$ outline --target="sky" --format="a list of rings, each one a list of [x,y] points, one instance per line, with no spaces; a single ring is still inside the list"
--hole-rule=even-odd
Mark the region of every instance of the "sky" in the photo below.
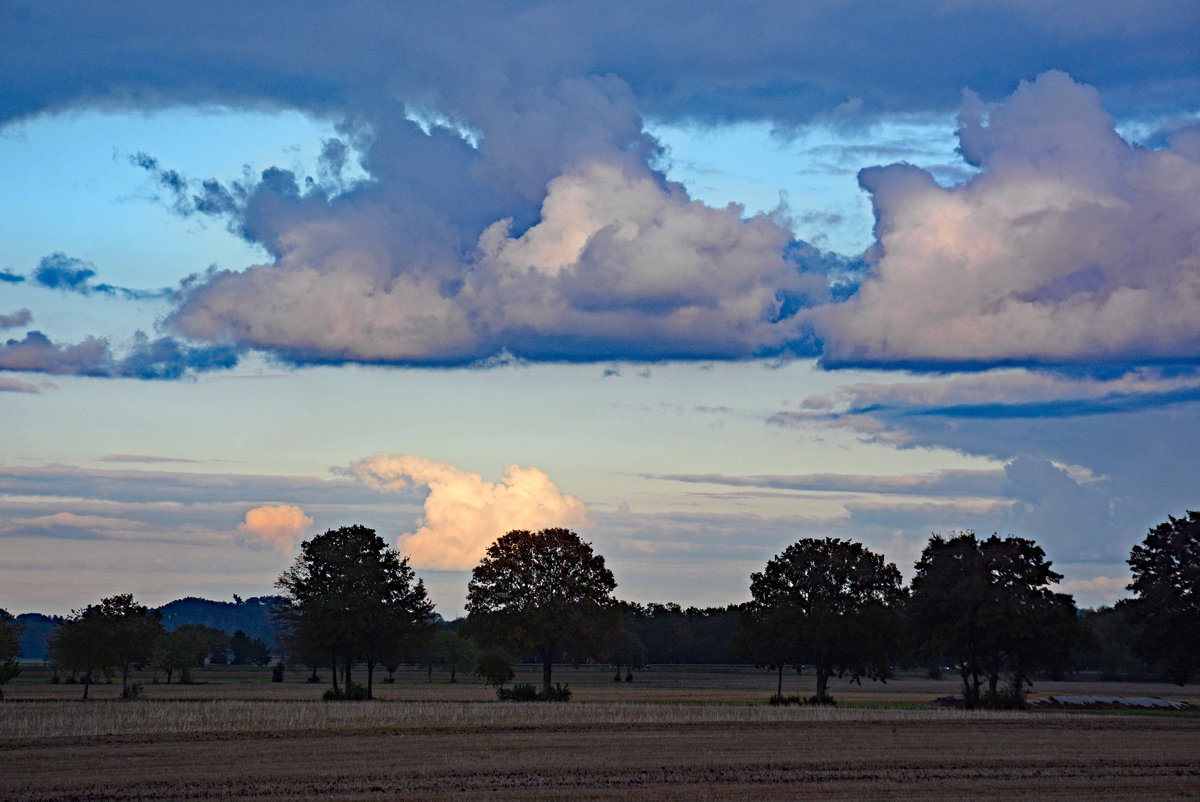
[[[910,3],[385,3],[0,3],[0,596],[5,610],[62,614],[122,591],[155,606],[186,595],[222,599],[270,594],[303,540],[338,525],[367,524],[408,557],[444,617],[461,615],[470,571],[493,539],[511,529],[574,528],[608,561],[623,599],[706,606],[747,600],[750,574],[800,537],[844,537],[881,552],[907,576],[931,533],[1012,534],[1037,540],[1081,606],[1109,604],[1126,594],[1128,554],[1152,525],[1200,504],[1200,5],[1184,1],[917,0]]]

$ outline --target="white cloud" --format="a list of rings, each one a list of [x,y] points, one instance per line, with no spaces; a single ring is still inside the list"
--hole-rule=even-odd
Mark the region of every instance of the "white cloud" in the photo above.
[[[1200,344],[1200,239],[1200,159],[1185,147],[1150,150],[1132,148],[1114,132],[1114,119],[1102,108],[1098,92],[1054,71],[1022,85],[1005,102],[986,106],[968,92],[960,117],[961,151],[981,172],[961,187],[941,188],[927,172],[905,165],[867,169],[859,180],[874,198],[878,238],[871,277],[851,300],[814,311],[812,318],[825,339],[827,361],[838,362],[1066,362],[1194,356]]]
[[[283,504],[257,507],[246,512],[244,520],[238,527],[239,530],[258,539],[259,543],[274,549],[284,554],[291,554],[295,549],[297,542],[313,523],[313,519],[304,513],[299,506]]]
[[[501,535],[513,529],[535,530],[552,526],[579,527],[588,525],[587,509],[581,500],[560,492],[544,472],[536,468],[509,467],[500,482],[486,482],[480,474],[463,471],[451,465],[411,455],[379,453],[353,463],[344,471],[379,491],[399,491],[414,487],[427,487],[429,491],[419,529],[399,536],[399,545],[415,567],[439,570],[466,570],[474,567],[488,546]]]

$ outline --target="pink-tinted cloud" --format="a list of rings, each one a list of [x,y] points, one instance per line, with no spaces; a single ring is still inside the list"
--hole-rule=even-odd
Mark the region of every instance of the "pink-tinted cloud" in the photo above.
[[[928,172],[906,165],[872,168],[860,173],[860,182],[874,197],[877,238],[871,276],[851,300],[814,311],[812,319],[824,337],[827,362],[915,363],[1076,362],[1194,357],[1200,345],[1200,179],[1200,154],[1183,144],[1154,151],[1131,147],[1119,136],[1096,91],[1057,71],[1020,86],[1005,102],[988,105],[968,92],[960,116],[961,151],[981,172],[964,185],[943,189]]]
[[[481,475],[461,470],[451,465],[411,455],[379,453],[353,463],[344,471],[379,491],[399,491],[414,487],[426,487],[429,491],[418,530],[400,535],[399,545],[415,567],[442,570],[467,570],[475,565],[492,542],[514,528],[534,530],[553,526],[580,527],[588,524],[587,509],[581,500],[561,492],[544,472],[536,468],[509,467],[499,482],[486,482]]]
[[[299,540],[312,524],[313,520],[299,506],[284,504],[280,505],[258,507],[248,511],[243,522],[237,526],[239,530],[257,539],[257,543],[274,549],[284,554],[292,554]]]

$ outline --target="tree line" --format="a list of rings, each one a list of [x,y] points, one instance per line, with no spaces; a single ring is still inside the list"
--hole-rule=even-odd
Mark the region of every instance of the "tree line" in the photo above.
[[[518,659],[534,659],[542,667],[541,698],[564,698],[552,681],[555,662],[601,661],[626,668],[626,679],[644,662],[751,662],[777,671],[776,699],[781,702],[784,669],[812,670],[817,688],[810,702],[827,703],[830,678],[886,679],[899,662],[957,672],[965,707],[1019,705],[1035,671],[1056,675],[1073,669],[1089,653],[1101,663],[1124,648],[1182,685],[1200,668],[1200,512],[1157,525],[1130,554],[1132,600],[1081,616],[1071,596],[1054,589],[1061,578],[1035,541],[1012,536],[980,538],[970,532],[930,538],[916,564],[914,579],[905,587],[897,567],[859,543],[831,538],[798,540],[750,576],[751,601],[722,608],[684,609],[672,604],[640,605],[617,600],[613,575],[589,544],[568,529],[514,530],[495,541],[471,574],[465,621],[442,623],[410,564],[368,527],[334,528],[303,543],[294,564],[279,577],[280,603],[274,609],[279,645],[290,661],[310,667],[314,681],[319,667],[333,668],[330,698],[372,698],[376,671],[415,662],[475,671],[502,689]],[[233,638],[204,625],[188,624],[164,633],[160,613],[137,604],[129,594],[107,598],[69,616],[50,638],[50,665],[82,676],[86,692],[94,676],[121,674],[123,695],[130,695],[129,670],[149,664],[180,677],[215,653],[254,654],[254,662],[270,659],[265,642],[237,633]],[[14,659],[19,625],[0,610],[0,687],[20,669]],[[360,665],[365,672],[365,685],[352,681]]]

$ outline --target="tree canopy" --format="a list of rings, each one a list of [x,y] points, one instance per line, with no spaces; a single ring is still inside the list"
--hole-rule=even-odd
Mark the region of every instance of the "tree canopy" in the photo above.
[[[1135,649],[1147,659],[1161,663],[1176,684],[1184,685],[1200,667],[1200,512],[1188,511],[1183,519],[1172,517],[1150,530],[1143,543],[1133,547],[1128,560],[1133,578],[1128,587],[1136,596],[1127,605],[1138,630],[1134,643]]]
[[[535,654],[543,665],[543,694],[550,695],[553,660],[562,652],[573,658],[602,655],[620,623],[621,611],[611,594],[617,585],[602,556],[598,555],[574,532],[560,527],[536,531],[512,530],[492,544],[472,573],[467,596],[467,630],[487,645],[515,654]]]
[[[360,659],[367,663],[367,699],[373,698],[373,674],[375,666],[397,650],[415,650],[433,631],[436,619],[422,580],[417,580],[407,560],[386,545],[373,529],[358,525],[329,530],[303,543],[294,565],[282,574],[276,584],[285,594],[279,614],[295,653],[328,653],[334,666],[343,665],[349,692],[352,667]],[[336,667],[333,682],[337,688]]]
[[[969,530],[947,540],[935,534],[929,541],[916,565],[916,574],[911,585],[910,615],[922,649],[931,656],[952,658],[962,677],[965,706],[974,707],[980,703],[980,689],[985,677],[988,682],[988,703],[993,706],[1000,704],[998,681],[1004,670],[1010,674],[1012,701],[1020,703],[1030,672],[1038,667],[1054,670],[1065,669],[1079,631],[1073,599],[1050,588],[1063,577],[1052,570],[1043,550],[1029,539],[993,535],[982,542]]]
[[[160,613],[135,602],[131,594],[119,594],[103,599],[97,604],[73,612],[53,635],[50,645],[50,660],[58,667],[83,672],[84,686],[83,698],[87,700],[89,687],[96,674],[120,671],[122,678],[122,696],[129,696],[128,678],[130,669],[150,662],[156,641],[162,632]]]
[[[3,700],[3,685],[20,674],[20,667],[16,660],[20,650],[20,638],[23,628],[21,624],[10,614],[6,610],[0,609],[0,700]]]
[[[751,574],[751,601],[747,607],[748,619],[743,641],[759,664],[777,667],[781,677],[783,664],[814,664],[816,675],[816,701],[828,702],[827,684],[830,675],[878,678],[886,678],[899,624],[897,605],[903,594],[900,573],[894,564],[884,562],[883,557],[854,542],[827,538],[799,540],[769,561],[763,571]]]

